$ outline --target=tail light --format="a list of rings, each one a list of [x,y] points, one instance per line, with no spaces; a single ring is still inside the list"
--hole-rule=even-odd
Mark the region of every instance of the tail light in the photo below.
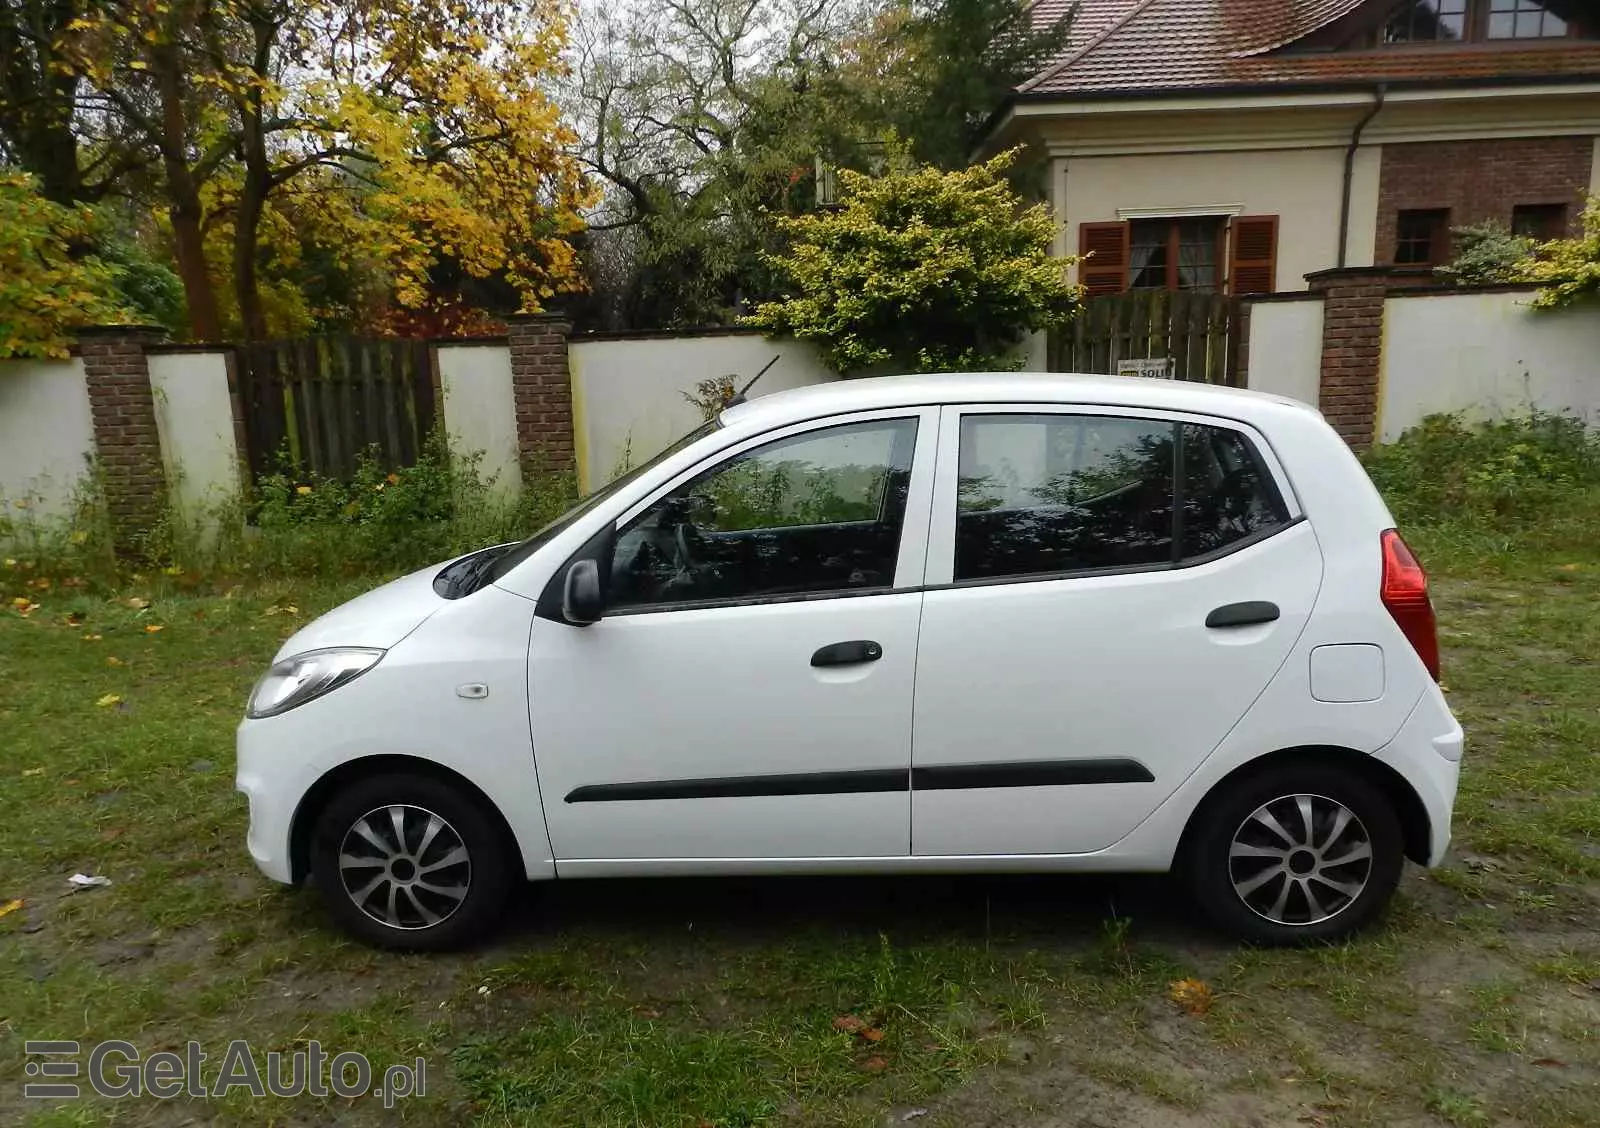
[[[1427,577],[1419,562],[1396,530],[1390,529],[1381,534],[1383,566],[1380,592],[1382,601],[1436,682],[1440,677],[1440,663],[1435,618],[1429,595]]]

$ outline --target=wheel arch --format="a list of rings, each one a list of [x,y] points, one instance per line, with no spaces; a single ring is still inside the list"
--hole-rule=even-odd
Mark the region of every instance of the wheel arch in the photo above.
[[[310,872],[310,847],[312,830],[326,805],[341,789],[361,779],[381,774],[403,772],[428,777],[459,789],[491,816],[504,840],[519,873],[526,872],[520,844],[504,815],[493,800],[469,778],[437,762],[404,755],[374,755],[346,761],[325,772],[303,795],[292,817],[289,836],[291,879],[296,884],[303,882]]]
[[[1427,865],[1431,847],[1431,821],[1421,797],[1400,772],[1369,754],[1339,746],[1301,746],[1277,751],[1245,762],[1214,783],[1190,814],[1179,842],[1177,857],[1180,861],[1188,856],[1193,837],[1211,806],[1240,781],[1260,772],[1293,764],[1333,765],[1357,772],[1390,798],[1401,826],[1406,857],[1420,865]]]

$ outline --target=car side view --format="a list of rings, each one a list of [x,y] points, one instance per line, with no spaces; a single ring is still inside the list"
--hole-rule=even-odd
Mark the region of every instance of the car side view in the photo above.
[[[1396,888],[1405,859],[1436,865],[1448,847],[1463,737],[1438,687],[1438,652],[1426,578],[1354,454],[1312,408],[1259,393],[1134,378],[998,374],[900,377],[821,385],[741,402],[519,544],[495,546],[397,580],[328,613],[288,640],[253,693],[238,735],[238,786],[250,799],[249,849],[263,873],[281,883],[316,882],[336,920],[362,940],[400,949],[446,949],[482,938],[515,881],[638,875],[1172,870],[1215,923],[1242,940],[1279,944],[1340,937],[1375,919]]]

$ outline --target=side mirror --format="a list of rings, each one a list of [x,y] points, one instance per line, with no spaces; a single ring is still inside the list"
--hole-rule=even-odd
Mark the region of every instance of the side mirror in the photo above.
[[[593,559],[580,559],[572,564],[567,572],[564,583],[562,609],[564,620],[573,625],[588,625],[599,621],[603,616],[604,607],[598,565]]]

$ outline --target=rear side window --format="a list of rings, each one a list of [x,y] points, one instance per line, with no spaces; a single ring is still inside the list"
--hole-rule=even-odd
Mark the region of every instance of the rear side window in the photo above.
[[[954,579],[959,581],[1168,563],[1172,558],[1174,426],[1162,421],[1082,415],[973,415],[962,418]]]
[[[1219,552],[1288,523],[1288,511],[1269,472],[1244,434],[1225,427],[1110,416],[1059,414],[978,415],[963,416],[960,438],[954,581],[965,581],[1171,565]]]
[[[1186,559],[1205,556],[1288,523],[1287,505],[1247,437],[1231,429],[1184,423],[1181,522],[1182,557]]]

